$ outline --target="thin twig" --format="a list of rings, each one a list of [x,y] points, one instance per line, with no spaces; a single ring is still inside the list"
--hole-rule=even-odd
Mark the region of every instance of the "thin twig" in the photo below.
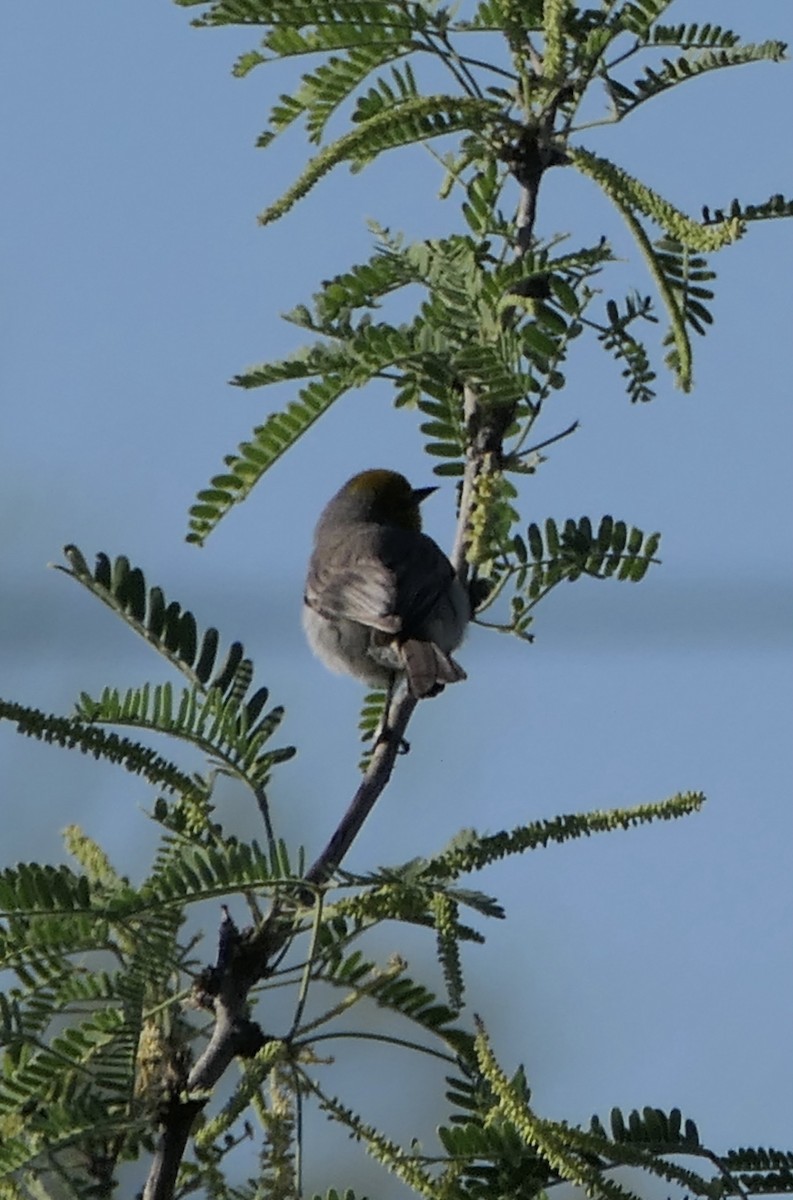
[[[561,432],[546,439],[520,452],[519,457],[525,457],[537,452],[573,434],[579,427],[579,421],[575,420],[570,426]]]
[[[269,810],[269,805],[264,787],[258,786],[255,790],[255,797],[258,808],[264,824],[266,836],[271,863],[275,864],[277,860],[277,844],[273,828]]]
[[[306,1040],[305,1045],[313,1047],[319,1042],[340,1039],[349,1039],[373,1041],[408,1049],[436,1058],[453,1066],[459,1061],[453,1054],[436,1050],[429,1046],[412,1040],[358,1030],[346,1030],[315,1035],[310,1041]],[[304,1043],[300,1041],[295,1041],[293,1046],[300,1048]]]
[[[375,748],[363,779],[342,819],[325,847],[306,873],[305,878],[308,884],[323,885],[341,863],[371,810],[390,779],[394,764],[403,742],[403,735],[417,703],[416,699],[406,692],[392,702],[386,729],[386,736],[382,737]]]
[[[301,980],[297,1002],[290,1032],[288,1036],[290,1040],[294,1037],[300,1023],[307,999],[318,941],[322,917],[322,894],[316,898],[314,917],[309,954],[305,964]]]
[[[519,83],[519,77],[516,73],[489,63],[483,60],[467,55],[460,55],[458,52],[457,57],[461,62],[471,66],[475,66],[490,71],[508,79],[514,83]]]

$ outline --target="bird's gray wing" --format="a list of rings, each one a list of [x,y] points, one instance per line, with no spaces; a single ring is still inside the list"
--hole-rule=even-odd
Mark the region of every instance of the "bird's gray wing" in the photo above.
[[[402,615],[401,634],[405,637],[426,637],[425,623],[440,601],[447,596],[454,577],[454,571],[447,557],[432,539],[425,535],[399,530],[388,530],[380,554],[396,580],[395,609]]]
[[[305,600],[310,607],[326,616],[346,618],[388,633],[399,633],[402,621],[396,614],[397,578],[395,573],[382,557],[382,528],[374,525],[364,525],[354,531],[346,530],[335,536],[325,536],[312,555],[306,583]]]

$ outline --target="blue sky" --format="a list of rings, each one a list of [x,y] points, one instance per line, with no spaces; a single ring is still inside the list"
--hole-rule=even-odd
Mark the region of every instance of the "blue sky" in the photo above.
[[[576,584],[540,607],[531,648],[474,629],[462,654],[470,681],[420,709],[411,732],[412,749],[354,847],[349,866],[362,869],[440,848],[461,826],[493,830],[555,813],[658,800],[679,790],[704,789],[710,800],[704,813],[689,820],[547,851],[491,869],[477,883],[504,901],[509,921],[487,928],[488,945],[467,951],[472,1005],[488,1022],[505,1066],[524,1061],[540,1110],[577,1121],[616,1105],[680,1105],[714,1146],[785,1144],[793,1120],[790,956],[793,639],[791,627],[791,223],[767,222],[717,259],[716,326],[696,348],[696,391],[684,397],[663,377],[652,405],[630,407],[616,369],[593,345],[581,351],[543,436],[579,418],[581,427],[522,488],[527,519],[610,513],[664,534],[662,561],[641,586]],[[272,799],[287,831],[317,852],[356,785],[358,685],[326,675],[305,650],[298,627],[302,577],[315,518],[326,499],[353,470],[384,464],[431,483],[414,413],[395,413],[377,388],[345,398],[198,551],[183,542],[190,500],[256,422],[290,398],[290,390],[243,392],[225,386],[235,372],[298,346],[300,333],[277,316],[310,296],[318,281],[369,254],[368,216],[418,237],[445,233],[455,211],[435,200],[437,172],[428,155],[409,150],[352,178],[341,170],[279,224],[259,230],[254,217],[295,173],[304,151],[299,136],[265,153],[253,148],[271,102],[293,76],[280,68],[231,79],[233,57],[256,42],[253,30],[193,31],[186,11],[159,0],[121,4],[40,2],[8,11],[0,54],[1,139],[2,510],[0,661],[4,695],[65,712],[80,691],[163,678],[161,664],[92,599],[47,567],[65,542],[127,555],[206,623],[244,640],[275,699],[288,707],[285,734],[302,752],[277,778]],[[791,191],[791,67],[763,64],[695,82],[587,141],[689,211]],[[153,843],[145,788],[112,770],[25,741],[0,730],[6,812],[4,860],[60,857],[59,829],[75,820],[105,843],[123,871],[142,872]],[[573,230],[573,246],[606,231],[627,259],[627,237],[593,187],[557,170],[541,198],[538,232]],[[669,12],[675,20],[719,21],[750,40],[793,39],[791,6],[679,0]],[[381,1103],[392,1134],[407,1138],[433,1119],[435,1078],[416,1071]],[[453,491],[447,485],[427,504],[427,530],[448,546],[453,530]],[[407,948],[413,970],[433,976],[431,945],[390,929],[381,952]],[[339,1065],[337,1090],[358,1105],[369,1060]],[[254,815],[229,796],[228,827],[258,836]],[[622,286],[649,290],[636,262],[620,267]]]

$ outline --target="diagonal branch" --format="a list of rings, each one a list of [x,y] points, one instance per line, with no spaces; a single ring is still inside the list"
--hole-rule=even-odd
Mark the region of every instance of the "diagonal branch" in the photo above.
[[[339,866],[377,800],[388,783],[398,754],[403,743],[403,736],[417,703],[416,699],[407,693],[396,696],[390,706],[386,731],[387,736],[382,737],[375,748],[363,779],[342,819],[325,847],[306,873],[306,881],[321,887]]]
[[[171,1200],[175,1193],[178,1172],[194,1122],[203,1107],[203,1101],[176,1102],[170,1109],[165,1119],[163,1132],[157,1147],[142,1195],[142,1200]]]
[[[252,987],[271,972],[271,964],[288,940],[294,924],[294,903],[277,896],[265,922],[252,934],[239,933],[226,913],[221,924],[220,942],[216,966],[205,973],[203,1003],[213,1008],[215,1023],[209,1043],[193,1067],[186,1082],[187,1099],[175,1097],[163,1121],[162,1131],[143,1194],[143,1200],[173,1200],[177,1175],[194,1122],[206,1103],[207,1094],[237,1057],[248,1058],[255,1054],[268,1040],[258,1024],[250,1019],[249,993]],[[314,887],[302,889],[299,898],[309,905],[314,901],[314,888],[323,886],[343,860],[371,810],[388,783],[409,721],[418,702],[405,691],[392,701],[386,735],[375,748],[365,774],[349,806],[322,852],[305,874],[305,883]]]

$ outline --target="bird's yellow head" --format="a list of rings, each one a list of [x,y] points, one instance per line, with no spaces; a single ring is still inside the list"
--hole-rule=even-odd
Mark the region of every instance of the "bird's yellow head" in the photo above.
[[[420,504],[430,494],[435,491],[434,487],[414,489],[402,474],[388,469],[371,469],[353,476],[340,490],[331,502],[331,506],[338,505],[336,511],[340,516],[342,512],[350,519],[367,521],[395,526],[417,532],[421,530]]]

